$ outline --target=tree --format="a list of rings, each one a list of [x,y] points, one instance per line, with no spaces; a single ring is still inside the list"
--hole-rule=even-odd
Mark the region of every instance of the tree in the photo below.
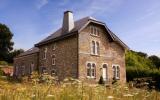
[[[19,54],[24,52],[24,50],[22,49],[17,49],[19,50],[15,50],[9,53],[7,57],[7,62],[9,63],[13,63],[14,56],[15,57],[19,55]]]
[[[156,67],[157,68],[159,69],[160,67],[160,58],[157,56],[153,55],[149,57],[149,58],[153,63]]]
[[[12,33],[8,27],[4,24],[1,24],[0,22],[0,61],[5,60],[6,62],[7,58],[7,57],[11,50],[13,50],[13,47],[14,43],[12,41],[13,34]]]
[[[137,52],[138,55],[142,57],[147,58],[148,55],[146,53],[142,52]]]

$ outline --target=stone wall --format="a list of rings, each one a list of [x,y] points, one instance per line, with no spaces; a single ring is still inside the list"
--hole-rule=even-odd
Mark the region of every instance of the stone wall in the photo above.
[[[51,73],[51,71],[54,71],[56,76],[58,76],[60,80],[62,80],[67,77],[71,77],[76,78],[78,77],[77,71],[78,67],[77,65],[78,61],[78,50],[77,39],[77,35],[73,35],[75,36],[72,36],[62,39],[58,41],[53,42],[46,45],[41,46],[39,47],[40,51],[39,60],[39,66],[41,67],[45,67],[47,69],[48,73]],[[45,48],[47,48],[47,56],[45,60],[43,57],[43,56]],[[55,65],[52,65],[52,55],[55,55],[56,60],[55,61]],[[55,44],[55,48],[53,51],[53,47]]]
[[[31,73],[31,69],[32,71],[38,69],[38,53],[33,53],[31,54],[22,56],[14,58],[14,75],[21,76],[25,75],[29,75]]]
[[[79,40],[78,38],[79,46],[79,66],[79,79],[85,81],[93,83],[97,83],[99,81],[100,77],[102,74],[102,70],[101,70],[103,63],[105,63],[107,64],[108,72],[107,70],[108,76],[107,83],[111,83],[113,78],[113,70],[112,65],[115,64],[119,65],[120,67],[120,81],[121,83],[125,83],[126,82],[125,57],[125,51],[118,43],[111,41],[110,42],[111,38],[107,32],[106,31],[104,27],[99,25],[93,24],[89,24],[86,28],[81,31],[81,33],[79,33]],[[87,78],[87,70],[86,68],[87,62],[94,62],[96,65],[96,77],[94,78]],[[95,40],[100,42],[100,54],[98,55],[92,55],[91,52],[91,46],[92,40]],[[100,35],[99,37],[95,36],[92,36],[90,33],[90,27],[91,25],[97,27],[99,30]]]

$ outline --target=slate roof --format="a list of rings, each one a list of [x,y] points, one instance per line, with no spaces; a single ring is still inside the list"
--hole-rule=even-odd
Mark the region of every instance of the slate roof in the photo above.
[[[28,50],[23,53],[19,54],[17,57],[25,56],[31,54],[39,52],[39,48],[35,47],[32,48]]]
[[[49,36],[38,43],[34,45],[37,46],[47,43],[52,40],[58,38],[63,37],[65,35],[71,35],[73,32],[81,30],[86,24],[90,22],[94,22],[105,26],[106,29],[111,36],[113,40],[119,43],[120,43],[120,46],[121,44],[124,48],[129,49],[129,47],[124,43],[110,30],[109,29],[106,25],[106,24],[100,21],[99,21],[96,19],[92,17],[85,17],[79,20],[75,21],[75,28],[68,33],[66,34],[62,34],[62,28],[59,29]]]
[[[77,21],[75,21],[74,25],[75,23],[75,28],[72,30],[71,30],[70,34],[71,33],[78,30],[83,26],[86,24],[86,21],[87,23],[90,18],[91,20],[91,17],[86,17],[81,19]],[[55,38],[59,37],[63,35],[62,32],[62,28],[59,29],[49,36],[38,43],[36,45],[43,43]],[[68,34],[69,34],[69,33],[68,32]]]

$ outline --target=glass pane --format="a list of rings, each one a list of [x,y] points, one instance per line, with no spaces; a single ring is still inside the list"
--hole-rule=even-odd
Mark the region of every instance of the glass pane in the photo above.
[[[99,48],[100,50],[99,45],[99,44],[100,43],[96,42],[97,48],[97,54],[99,54]]]
[[[95,69],[91,69],[92,75],[93,76],[95,76]]]
[[[91,34],[93,34],[93,26],[90,27]]]
[[[117,68],[117,78],[120,78],[120,69],[118,65]]]
[[[90,70],[91,69],[87,68],[87,76],[90,76]]]
[[[113,78],[116,78],[116,68],[117,67],[113,66]]]
[[[97,35],[97,31],[95,27],[94,30],[94,35]]]
[[[93,52],[91,53],[95,54],[95,43],[96,42],[92,41],[92,50]]]

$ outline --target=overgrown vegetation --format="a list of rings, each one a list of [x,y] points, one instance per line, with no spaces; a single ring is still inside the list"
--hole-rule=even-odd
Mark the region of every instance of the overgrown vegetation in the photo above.
[[[126,53],[126,65],[127,79],[128,81],[133,80],[133,78],[149,77],[157,78],[160,77],[160,69],[159,71],[160,63],[160,58],[154,55],[155,56],[149,56],[145,53],[141,52],[129,51]]]
[[[109,88],[98,84],[94,85],[84,83],[78,80],[72,79],[65,79],[64,82],[59,83],[61,84],[56,84],[48,82],[44,83],[37,83],[37,78],[34,79],[28,82],[22,81],[24,82],[20,84],[18,83],[13,83],[6,81],[5,77],[1,77],[0,82],[0,89],[1,87],[0,94],[0,100],[114,100],[151,100],[151,99],[155,100],[159,100],[160,98],[160,93],[156,91],[150,91],[139,89],[133,88],[126,85],[127,86],[122,87],[117,85],[113,85],[113,86]]]
[[[8,63],[13,63],[13,58],[19,54],[23,52],[25,52],[21,49],[17,50],[13,50],[13,48],[14,42],[12,40],[13,34],[9,28],[9,27],[4,24],[1,24],[0,22],[0,61],[6,61]]]

